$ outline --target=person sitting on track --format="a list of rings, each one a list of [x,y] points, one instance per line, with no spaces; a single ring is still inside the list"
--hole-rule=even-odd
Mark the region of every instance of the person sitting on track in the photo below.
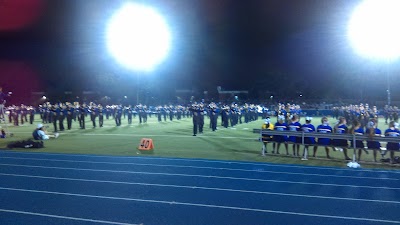
[[[267,143],[270,141],[272,141],[272,136],[264,134],[262,136],[263,147],[262,152],[262,154],[264,157],[266,152],[267,154]],[[274,125],[270,123],[270,117],[266,117],[265,121],[264,119],[264,124],[263,124],[261,129],[264,130],[274,130]]]
[[[34,139],[37,140],[49,140],[51,138],[58,138],[59,134],[60,133],[48,134],[43,124],[38,124],[36,129],[34,130],[32,134]]]

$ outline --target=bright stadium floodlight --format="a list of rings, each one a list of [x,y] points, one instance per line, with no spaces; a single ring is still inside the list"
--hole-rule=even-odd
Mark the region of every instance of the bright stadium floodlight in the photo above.
[[[397,60],[400,56],[400,0],[364,0],[355,10],[349,22],[347,34],[351,44],[357,53],[363,56],[374,59],[390,61]]]
[[[117,62],[129,69],[136,71],[150,71],[165,59],[170,49],[171,41],[171,34],[168,26],[165,20],[157,11],[150,7],[136,3],[126,3],[123,7],[114,14],[110,20],[106,29],[106,39],[108,51],[114,56]]]
[[[352,46],[358,54],[368,58],[387,63],[400,59],[400,0],[364,0],[355,10],[352,15],[348,25],[347,35]],[[387,99],[388,105],[391,105],[390,83],[389,74],[387,72]]]

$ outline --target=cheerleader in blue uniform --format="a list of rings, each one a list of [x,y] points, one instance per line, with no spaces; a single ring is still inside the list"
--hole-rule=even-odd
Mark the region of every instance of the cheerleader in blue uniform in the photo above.
[[[385,131],[385,136],[390,137],[392,137],[398,139],[398,138],[400,135],[399,129],[398,128],[399,124],[393,121],[392,120],[389,124],[389,128]],[[397,141],[387,143],[387,150],[390,151],[390,163],[394,163],[394,153],[395,151],[399,151],[400,147],[398,140],[395,140]]]
[[[339,119],[338,123],[334,128],[334,133],[337,134],[347,134],[348,132],[347,121],[345,117],[339,117]],[[347,150],[348,144],[348,140],[342,139],[334,139],[333,138],[332,143],[335,147],[340,148],[342,149],[344,154],[345,160],[352,160],[348,157]]]
[[[332,133],[332,128],[333,127],[329,126],[329,122],[327,117],[323,117],[321,120],[322,124],[317,127],[317,132],[321,133],[325,133],[328,134]],[[318,138],[318,142],[317,140],[318,145],[325,146],[326,155],[330,160],[329,150],[328,146],[330,145],[331,140],[328,138]],[[316,154],[318,146],[315,146],[314,148],[313,157],[316,157]]]
[[[315,138],[313,137],[305,137],[304,140],[304,150],[302,160],[307,160],[308,150],[309,145],[315,145]],[[306,133],[315,132],[315,128],[314,125],[311,124],[312,118],[310,117],[306,117],[306,123],[301,126],[301,130]]]
[[[367,132],[369,136],[370,139],[372,139],[375,137],[380,137],[382,134],[381,130],[378,128],[377,127],[377,123],[376,119],[371,119],[368,124],[367,127]],[[369,149],[373,149],[374,161],[377,162],[377,153],[378,149],[380,151],[381,146],[379,141],[368,140],[367,143],[368,150]]]
[[[358,120],[356,120],[350,130],[350,134],[359,135],[364,135],[364,130],[361,124]],[[355,147],[357,150],[358,148],[358,160],[361,160],[361,156],[363,149],[368,155],[368,151],[364,149],[364,145],[363,141],[359,140],[356,140],[355,145],[356,145]],[[351,147],[353,147],[354,149],[354,143],[355,142],[351,141]]]
[[[279,150],[281,143],[284,143],[286,152],[286,155],[289,155],[288,151],[287,136],[285,135],[274,135],[274,140],[276,143],[276,153],[279,154]],[[287,129],[287,124],[284,122],[285,118],[284,116],[278,116],[278,121],[275,125],[274,129],[277,131],[286,131]],[[275,150],[275,145],[274,148]],[[275,152],[274,150],[273,153]]]
[[[299,122],[299,117],[296,115],[292,115],[291,122],[288,126],[288,130],[293,132],[297,132],[301,131],[301,125]],[[288,141],[293,143],[293,156],[299,156],[299,152],[301,140],[301,137],[291,136],[290,135]]]

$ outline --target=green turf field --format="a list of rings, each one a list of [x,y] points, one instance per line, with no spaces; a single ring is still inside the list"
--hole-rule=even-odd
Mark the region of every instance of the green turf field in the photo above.
[[[129,156],[148,155],[152,156],[173,157],[250,161],[331,166],[343,167],[346,165],[341,152],[331,152],[332,160],[325,160],[325,150],[320,146],[317,158],[302,162],[299,158],[271,155],[260,157],[261,144],[258,140],[258,135],[251,132],[255,128],[260,128],[263,122],[261,119],[247,124],[240,124],[233,128],[226,129],[219,127],[218,131],[212,132],[209,128],[209,119],[205,118],[205,133],[194,137],[192,135],[192,121],[188,117],[178,121],[157,122],[157,117],[150,117],[147,124],[138,125],[138,118],[133,118],[133,125],[128,125],[127,119],[122,119],[122,127],[116,127],[113,119],[105,120],[104,127],[93,129],[88,116],[86,120],[86,130],[78,129],[78,122],[73,122],[73,130],[60,132],[60,137],[55,140],[49,140],[45,142],[45,149],[21,149],[25,151],[83,154],[95,154]],[[33,125],[25,124],[18,127],[10,126],[9,130],[15,136],[0,140],[0,148],[6,149],[7,142],[31,138],[32,132],[40,121],[36,120]],[[144,153],[137,150],[141,138],[152,138],[155,145],[154,151],[150,153]],[[368,164],[361,162],[362,167],[372,167],[393,168],[393,166]],[[369,155],[363,154],[362,159],[372,162],[372,151]],[[320,125],[320,118],[313,118],[313,125]],[[379,126],[383,132],[386,128],[382,119]],[[52,124],[49,124],[49,131],[53,131]],[[280,153],[284,153],[284,146],[281,146]],[[335,124],[335,120],[331,118],[331,125]],[[292,148],[289,144],[289,152],[292,153]],[[272,147],[270,143],[268,147],[270,152]],[[349,149],[349,157],[353,151]],[[304,123],[304,118],[299,122]],[[275,117],[271,121],[275,123]]]

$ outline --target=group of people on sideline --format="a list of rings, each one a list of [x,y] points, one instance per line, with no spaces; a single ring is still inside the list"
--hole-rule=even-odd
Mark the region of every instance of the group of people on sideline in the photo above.
[[[369,154],[368,150],[372,150],[375,163],[377,160],[377,156],[379,151],[383,157],[390,151],[390,162],[394,164],[395,152],[400,150],[400,146],[399,142],[388,142],[385,149],[379,141],[373,140],[373,137],[400,137],[399,124],[394,121],[389,122],[387,129],[383,132],[377,127],[377,117],[369,119],[368,123],[364,127],[359,120],[353,120],[349,127],[346,117],[339,117],[337,122],[332,128],[327,117],[322,117],[321,122],[316,128],[312,123],[312,117],[306,117],[304,124],[299,124],[299,115],[293,115],[289,122],[285,122],[285,117],[281,115],[277,117],[277,122],[273,125],[269,117],[265,119],[261,128],[264,130],[289,131],[296,132],[314,132],[330,134],[344,134],[367,135],[372,139],[367,141],[365,146],[364,141],[358,140],[354,143],[357,150],[357,159],[360,160],[363,152]],[[300,157],[306,161],[309,146],[313,148],[312,157],[315,157],[319,147],[324,147],[327,158],[331,158],[330,153],[330,148],[334,151],[341,150],[345,160],[352,160],[348,155],[348,148],[354,148],[353,140],[308,137],[304,137],[304,150],[301,156],[300,155],[300,146],[303,141],[301,137],[281,135],[272,135],[262,134],[263,148],[262,154],[267,153],[267,143],[272,143],[272,153],[280,154],[280,148],[283,144],[287,155],[289,155],[289,143],[292,144],[293,156]]]

